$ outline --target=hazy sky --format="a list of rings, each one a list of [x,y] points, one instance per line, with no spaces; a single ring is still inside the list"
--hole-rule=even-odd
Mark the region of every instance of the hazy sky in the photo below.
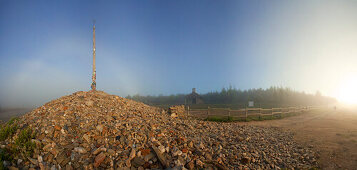
[[[97,73],[97,89],[123,96],[130,94],[156,94],[189,93],[192,87],[196,87],[199,93],[219,90],[230,85],[243,89],[276,86],[289,87],[296,90],[314,93],[318,89],[325,95],[336,96],[336,92],[343,77],[357,73],[357,1],[304,1],[300,0],[292,1],[247,1],[185,0],[169,1],[165,0],[125,1],[61,1],[8,1],[0,0],[0,105],[7,106],[16,104],[23,105],[40,105],[49,100],[81,90],[89,91],[91,82],[92,56],[92,20],[96,19]]]

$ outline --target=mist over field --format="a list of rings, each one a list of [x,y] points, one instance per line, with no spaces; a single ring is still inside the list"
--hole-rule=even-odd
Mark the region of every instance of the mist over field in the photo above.
[[[43,1],[37,4],[25,1],[19,3],[11,1],[0,1],[0,8],[0,93],[0,107],[28,107],[39,106],[52,99],[81,90],[86,91],[90,89],[91,76],[92,20],[97,20],[97,79],[98,89],[123,96],[139,94],[144,95],[153,95],[188,94],[194,86],[201,94],[219,90],[230,85],[245,91],[252,88],[268,88],[272,86],[287,87],[297,91],[315,94],[319,90],[323,95],[338,98],[345,82],[356,75],[356,62],[357,24],[356,1],[281,1],[257,2],[227,1],[223,3],[212,1],[203,3],[187,1],[171,2],[158,1],[154,2],[112,2],[108,1],[103,3],[93,1],[69,3]]]

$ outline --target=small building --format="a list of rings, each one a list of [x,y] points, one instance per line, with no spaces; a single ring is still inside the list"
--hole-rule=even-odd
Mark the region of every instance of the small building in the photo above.
[[[196,92],[196,88],[192,88],[192,93],[186,96],[185,99],[185,104],[202,104],[204,103],[202,97],[197,93]]]

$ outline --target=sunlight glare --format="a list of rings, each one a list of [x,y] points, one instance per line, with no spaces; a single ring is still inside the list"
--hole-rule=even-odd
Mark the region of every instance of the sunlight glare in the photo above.
[[[345,79],[342,81],[340,86],[339,89],[338,97],[337,97],[339,101],[344,103],[351,104],[357,104],[357,76],[349,76],[349,77]]]

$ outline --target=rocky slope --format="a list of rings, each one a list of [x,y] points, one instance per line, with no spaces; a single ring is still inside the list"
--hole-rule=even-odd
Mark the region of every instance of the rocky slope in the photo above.
[[[167,168],[182,169],[197,169],[201,168],[218,169],[240,169],[244,168],[253,169],[308,168],[316,166],[315,154],[308,148],[302,147],[293,141],[293,134],[274,128],[267,128],[251,126],[244,126],[237,123],[222,123],[193,120],[181,117],[172,117],[161,109],[153,107],[137,102],[102,92],[78,92],[52,101],[40,107],[21,117],[19,121],[19,128],[15,134],[1,143],[2,148],[8,148],[15,145],[22,133],[21,129],[29,128],[33,130],[31,142],[36,146],[30,154],[24,154],[24,150],[20,150],[13,158],[12,162],[5,162],[5,167],[18,167],[22,169],[36,168],[45,169],[117,169],[121,168],[150,169],[163,169]]]

